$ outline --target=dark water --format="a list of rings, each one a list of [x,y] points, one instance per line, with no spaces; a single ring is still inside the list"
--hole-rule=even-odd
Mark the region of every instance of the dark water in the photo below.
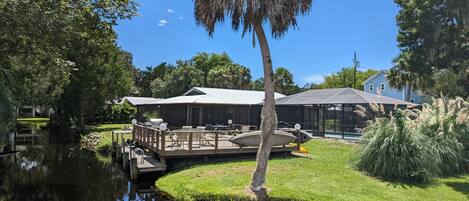
[[[49,201],[62,200],[68,201],[85,200],[165,200],[155,189],[153,185],[156,178],[148,177],[146,181],[130,182],[126,173],[122,171],[118,164],[110,162],[100,162],[94,154],[88,151],[80,150],[78,143],[64,142],[69,140],[63,140],[58,137],[50,135],[46,131],[36,129],[33,127],[23,127],[18,130],[15,141],[17,153],[6,156],[0,156],[0,201],[16,200],[20,201],[29,200],[45,200]],[[13,135],[9,140],[13,142]]]

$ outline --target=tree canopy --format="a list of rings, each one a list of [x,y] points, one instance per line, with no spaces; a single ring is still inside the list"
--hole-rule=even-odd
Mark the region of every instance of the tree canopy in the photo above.
[[[371,76],[377,73],[378,71],[370,69],[363,71],[357,70],[356,75],[356,85],[355,86],[354,84],[354,68],[352,67],[346,67],[348,68],[343,68],[341,71],[330,74],[331,75],[324,76],[324,82],[316,85],[310,86],[317,89],[332,88],[341,88],[348,87],[352,88],[356,86],[356,89],[363,90],[364,82],[367,79]]]
[[[434,95],[444,94],[452,97],[456,96],[469,97],[469,3],[465,0],[423,0],[419,1],[399,0],[394,0],[401,9],[396,17],[399,28],[399,33],[397,37],[400,53],[394,61],[395,65],[391,70],[388,77],[392,85],[399,87],[409,83],[414,89],[420,89],[429,94]]]
[[[250,70],[246,67],[242,66],[238,64],[225,64],[227,65],[218,66],[210,70],[207,77],[207,85],[211,87],[219,88],[240,89],[248,89],[250,86],[251,77]]]
[[[0,0],[0,28],[0,70],[9,72],[15,82],[7,86],[10,93],[10,99],[15,101],[16,105],[30,104],[37,105],[49,105],[55,107],[64,120],[73,122],[78,120],[82,123],[86,112],[94,111],[94,108],[127,93],[132,83],[130,73],[132,56],[118,47],[116,43],[116,35],[113,29],[119,19],[128,19],[136,14],[137,3],[132,0],[67,0],[49,1],[27,0]]]

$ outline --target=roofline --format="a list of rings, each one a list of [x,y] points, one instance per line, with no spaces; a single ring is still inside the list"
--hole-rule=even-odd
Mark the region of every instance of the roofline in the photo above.
[[[373,75],[363,82],[364,84],[375,78],[382,73],[387,73],[388,70],[380,70],[380,71]]]
[[[187,91],[180,96],[186,96],[190,93],[194,91],[201,92],[199,93],[205,94],[206,94],[206,93],[198,89],[196,88],[198,87],[193,87]],[[177,97],[176,95],[175,97]]]
[[[184,94],[180,95],[180,96],[184,96],[193,91],[195,91],[195,90],[200,92],[203,93],[205,93],[201,95],[207,94],[201,90],[200,89],[200,88],[220,90],[229,90],[238,91],[255,92],[265,92],[264,90],[260,90],[244,89],[235,89],[223,88],[205,87],[192,87],[192,88],[185,92]],[[282,95],[286,97],[287,95],[277,92],[273,92],[278,95]],[[177,97],[179,97],[178,96],[174,96]],[[169,97],[172,98],[174,97]]]

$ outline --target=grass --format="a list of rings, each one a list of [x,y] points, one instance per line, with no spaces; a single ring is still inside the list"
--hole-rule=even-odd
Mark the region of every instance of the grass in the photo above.
[[[49,122],[49,118],[36,117],[34,118],[17,118],[17,123],[20,124],[26,125],[30,125],[38,127],[42,127],[47,125]]]
[[[89,125],[86,127],[86,131],[84,135],[94,132],[98,133],[100,136],[100,140],[98,144],[96,146],[96,150],[101,153],[106,153],[110,151],[112,143],[112,131],[115,130],[120,130],[126,127],[130,127],[132,125],[130,124],[98,124],[96,125]],[[125,134],[123,139],[129,139],[132,137],[131,134]]]
[[[313,159],[296,157],[282,158],[274,158],[269,161],[267,184],[269,191],[270,200],[408,200],[469,200],[469,175],[464,175],[460,177],[439,178],[427,185],[417,185],[394,182],[388,182],[367,176],[355,169],[352,162],[355,157],[356,145],[333,140],[314,140],[304,144],[309,151]],[[179,200],[243,200],[248,199],[245,189],[250,182],[251,174],[255,166],[255,160],[249,160],[201,165],[167,175],[157,180],[155,185],[161,190],[168,193]]]

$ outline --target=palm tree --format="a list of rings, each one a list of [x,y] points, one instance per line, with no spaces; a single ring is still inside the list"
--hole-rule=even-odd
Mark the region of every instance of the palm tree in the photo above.
[[[257,194],[265,191],[264,187],[266,170],[271,149],[271,138],[276,128],[277,120],[275,109],[274,86],[272,63],[268,41],[263,26],[266,23],[270,24],[271,33],[274,38],[280,38],[292,27],[297,27],[297,16],[305,14],[309,12],[312,4],[312,0],[195,0],[195,16],[197,24],[203,26],[207,31],[209,36],[213,36],[217,24],[224,22],[228,16],[231,20],[232,29],[236,31],[242,29],[242,37],[247,33],[253,33],[253,45],[255,46],[255,38],[257,37],[261,52],[263,63],[265,99],[261,117],[261,131],[262,129],[261,143],[257,155],[257,165],[252,177],[250,189]]]

